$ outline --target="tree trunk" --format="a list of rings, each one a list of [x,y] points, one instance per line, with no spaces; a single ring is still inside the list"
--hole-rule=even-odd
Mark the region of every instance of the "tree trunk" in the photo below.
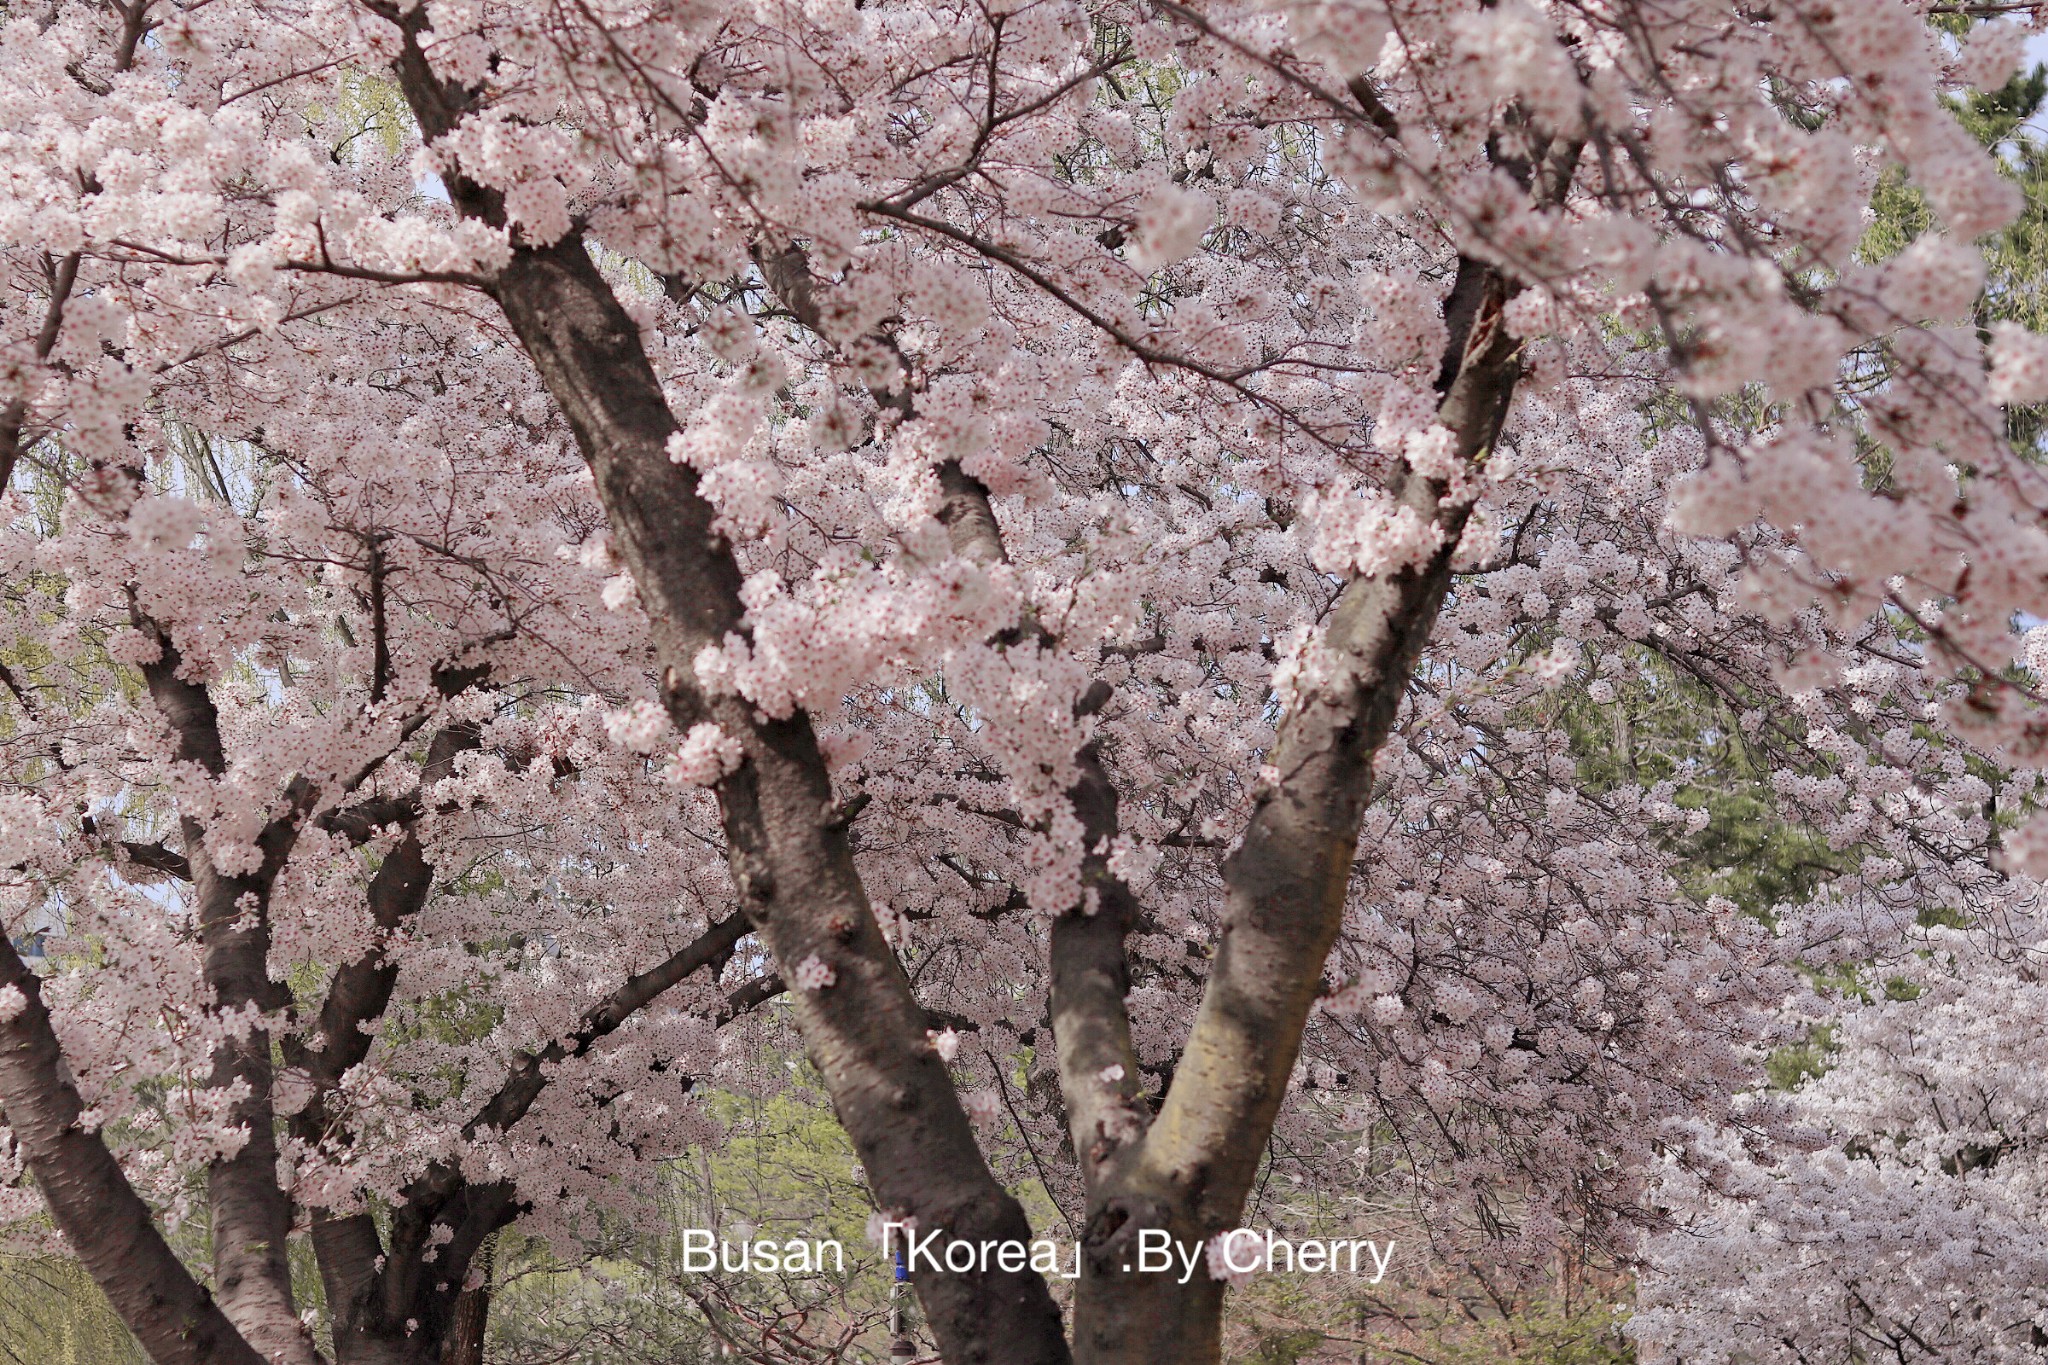
[[[80,1125],[82,1102],[65,1069],[36,976],[27,968],[4,933],[0,933],[0,987],[19,991],[23,1004],[10,1018],[0,1019],[0,1103],[28,1168],[42,1190],[55,1223],[118,1314],[156,1365],[266,1365],[264,1358],[247,1343],[164,1240],[147,1205],[138,1197],[100,1136]]]
[[[322,1365],[294,1303],[286,1242],[292,1219],[290,1202],[278,1183],[270,1030],[259,1026],[217,1043],[208,1088],[242,1091],[227,1107],[227,1119],[248,1134],[240,1149],[209,1164],[208,1178],[216,1298],[230,1319],[258,1352],[281,1365]],[[275,1013],[290,1004],[289,989],[269,977],[270,929],[266,910],[271,887],[293,847],[312,788],[301,778],[285,794],[286,813],[270,819],[256,841],[263,857],[257,871],[232,876],[215,867],[202,823],[187,814],[179,822],[193,886],[204,976],[219,1011]],[[181,657],[169,635],[147,616],[132,612],[137,626],[155,637],[159,657],[141,667],[154,703],[174,733],[178,759],[196,764],[217,781],[227,771],[218,714],[206,685],[180,676]]]
[[[1115,1266],[1100,1266],[1086,1253],[1074,1303],[1073,1348],[1076,1365],[1178,1365],[1220,1361],[1222,1310],[1226,1285],[1209,1277],[1205,1256],[1199,1258],[1187,1284],[1178,1283],[1184,1271],[1178,1263],[1171,1271],[1147,1273]],[[1161,1221],[1181,1246],[1202,1241],[1199,1230],[1170,1216]]]
[[[1403,470],[1390,481],[1389,493],[1440,531],[1440,547],[1424,563],[1385,576],[1353,578],[1342,591],[1318,642],[1321,684],[1283,719],[1271,762],[1286,778],[1260,792],[1244,836],[1224,865],[1227,909],[1210,978],[1162,1109],[1141,1140],[1112,1154],[1091,1190],[1074,1324],[1074,1358],[1085,1365],[1209,1364],[1220,1360],[1221,1284],[1209,1278],[1206,1265],[1149,1274],[1136,1268],[1142,1234],[1164,1230],[1180,1248],[1238,1226],[1289,1082],[1325,962],[1339,931],[1375,754],[1390,731],[1415,664],[1435,625],[1471,505],[1441,481]],[[1458,453],[1469,468],[1496,442],[1520,371],[1517,344],[1500,323],[1510,286],[1495,268],[1463,258],[1446,310],[1452,329],[1441,379],[1439,420],[1456,435]]]
[[[495,1241],[487,1243],[475,1259],[480,1275],[478,1284],[462,1291],[455,1306],[453,1326],[442,1354],[442,1365],[483,1365],[492,1287]]]
[[[745,761],[716,786],[738,899],[788,978],[795,965],[816,956],[835,972],[831,986],[791,992],[797,1024],[881,1206],[965,1242],[1028,1240],[1032,1233],[1020,1204],[992,1177],[947,1071],[926,1038],[926,1017],[869,907],[808,715],[760,719],[753,704],[736,695],[706,695],[696,678],[695,658],[745,630],[738,566],[691,471],[668,458],[668,441],[678,430],[635,323],[601,275],[580,236],[545,246],[517,246],[491,290],[590,465],[615,541],[647,610],[668,711],[683,729],[708,720],[742,743]],[[913,1278],[928,1323],[948,1361],[1064,1365],[1069,1357],[1058,1308],[1038,1274],[992,1267],[985,1272],[919,1272]],[[404,42],[394,67],[426,138],[441,139],[461,121],[472,97],[436,75],[419,46],[426,11],[399,16]],[[504,223],[501,199],[449,166],[442,178],[458,211],[483,222]]]

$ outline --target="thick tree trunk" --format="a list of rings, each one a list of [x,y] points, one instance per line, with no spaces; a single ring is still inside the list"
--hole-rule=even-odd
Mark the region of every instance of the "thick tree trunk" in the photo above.
[[[286,1242],[292,1220],[291,1203],[278,1183],[271,1036],[260,1023],[217,1044],[209,1088],[240,1091],[225,1111],[227,1120],[247,1133],[241,1148],[210,1163],[208,1174],[216,1299],[255,1350],[279,1365],[322,1365],[294,1304]],[[299,821],[310,802],[310,786],[299,780],[286,794],[287,813],[269,821],[258,840],[262,862],[255,872],[235,877],[216,868],[203,825],[189,815],[181,819],[181,831],[192,880],[204,975],[220,1012],[272,1014],[290,1005],[289,990],[269,977],[267,898],[296,839]],[[176,737],[176,756],[218,779],[227,771],[216,709],[205,685],[179,676],[182,659],[167,633],[139,614],[135,621],[154,636],[161,653],[142,669],[153,700]]]
[[[1244,841],[1225,866],[1228,904],[1216,964],[1170,1091],[1148,1129],[1131,1073],[1123,937],[1136,907],[1111,898],[1098,924],[1068,915],[1053,927],[1053,1010],[1075,1143],[1090,1190],[1083,1279],[1077,1292],[1076,1343],[1085,1361],[1216,1361],[1223,1289],[1205,1273],[1140,1273],[1133,1262],[1142,1232],[1159,1229],[1187,1248],[1237,1224],[1283,1097],[1326,958],[1338,931],[1375,749],[1391,728],[1412,667],[1435,622],[1470,502],[1442,481],[1414,474],[1388,490],[1441,531],[1441,549],[1421,565],[1348,584],[1321,638],[1320,683],[1284,721],[1273,761],[1285,777],[1259,795]],[[923,1015],[870,914],[807,717],[763,719],[741,698],[703,693],[694,674],[698,651],[745,633],[736,563],[690,473],[666,458],[675,427],[634,325],[574,234],[552,246],[517,246],[490,288],[578,440],[650,620],[670,713],[680,726],[710,720],[741,741],[746,762],[717,787],[740,901],[785,969],[814,955],[834,968],[836,984],[794,995],[796,1020],[883,1207],[957,1238],[1025,1237],[1022,1212],[991,1178],[941,1065],[922,1041]],[[1464,259],[1446,307],[1451,336],[1440,380],[1441,414],[1469,468],[1496,440],[1519,369],[1517,347],[1500,325],[1508,285],[1495,267]],[[1045,1284],[1031,1273],[925,1274],[916,1277],[928,1320],[948,1361],[1063,1361],[1069,1355]],[[473,94],[440,81],[418,47],[423,18],[390,9],[406,38],[395,68],[427,138],[444,138],[470,110]],[[1000,559],[1000,535],[983,490],[951,467],[939,470],[944,512],[958,554]],[[1115,795],[1091,749],[1073,796],[1090,830],[1114,830]],[[809,279],[796,252],[757,260],[771,285],[802,319]],[[502,202],[451,167],[443,178],[460,213],[502,226]],[[904,390],[875,396],[901,415],[914,406],[907,376]],[[1537,166],[1520,162],[1508,170],[1528,188]],[[1574,148],[1555,187],[1569,183]]]
[[[482,1365],[490,1299],[489,1284],[445,1293],[422,1289],[414,1278],[402,1277],[388,1284],[377,1271],[374,1258],[362,1260],[357,1253],[373,1250],[384,1256],[375,1231],[366,1216],[315,1223],[314,1242],[322,1251],[322,1272],[334,1318],[335,1365]]]
[[[1053,920],[1049,945],[1050,997],[1048,1007],[1069,1131],[1087,1187],[1093,1189],[1102,1166],[1117,1149],[1137,1139],[1150,1119],[1124,1001],[1131,982],[1124,941],[1139,919],[1139,904],[1128,886],[1109,870],[1106,851],[1118,836],[1118,796],[1098,744],[1089,741],[1074,755],[1079,777],[1068,792],[1083,830],[1083,882],[1096,898],[1092,913],[1069,912]],[[1010,560],[988,487],[950,459],[935,469],[941,497],[937,512],[955,555],[987,569]],[[774,255],[756,252],[764,278],[790,312],[826,344],[835,344],[823,322],[816,283],[803,248],[793,245]],[[867,382],[868,391],[879,407],[909,420],[917,416],[918,380],[906,370],[899,389]],[[1037,622],[1027,618],[992,643],[1021,649],[1054,648],[1058,642]],[[1115,693],[1100,679],[1074,703],[1077,716],[1098,712]],[[901,360],[904,354],[894,335],[883,328],[865,340]]]
[[[292,1221],[290,1202],[278,1184],[270,1032],[260,1026],[217,1046],[209,1086],[218,1090],[240,1085],[243,1094],[227,1108],[227,1119],[249,1135],[239,1151],[214,1161],[208,1171],[216,1294],[223,1308],[258,1350],[268,1358],[311,1365],[318,1359],[300,1324],[292,1295],[286,1241]],[[256,1007],[268,1014],[290,1003],[283,984],[268,979],[269,931],[262,916],[245,914],[245,896],[267,896],[268,887],[250,887],[245,879],[220,876],[204,848],[204,832],[195,820],[183,820],[184,841],[193,869],[205,974],[223,1012]]]
[[[338,1365],[425,1365],[460,1358],[465,1337],[485,1308],[476,1291],[460,1290],[476,1254],[487,1254],[490,1236],[516,1216],[515,1192],[507,1185],[469,1186],[452,1166],[431,1167],[391,1213],[389,1247],[368,1215],[314,1218],[311,1233],[331,1316]],[[516,1124],[540,1095],[557,1063],[582,1053],[696,970],[722,967],[748,926],[738,914],[711,925],[692,942],[623,984],[589,1011],[575,1031],[538,1051],[513,1058],[506,1080],[464,1128],[467,1136]],[[383,1013],[395,975],[375,952],[339,972],[321,1016],[325,1047],[301,1052],[321,1094],[367,1054],[369,1040],[358,1025]],[[380,926],[395,927],[419,911],[433,874],[410,830],[371,882],[369,899]],[[437,738],[422,778],[430,783],[460,748],[474,746],[473,730],[467,737]],[[307,1142],[329,1136],[323,1101],[319,1096],[294,1121]],[[454,1232],[431,1265],[422,1258],[436,1223]]]
[[[1219,1361],[1222,1285],[1211,1278],[1205,1261],[1161,1272],[1138,1269],[1140,1234],[1162,1230],[1186,1250],[1238,1224],[1297,1057],[1300,1038],[1339,928],[1374,753],[1391,725],[1414,660],[1433,625],[1450,575],[1448,548],[1423,567],[1384,580],[1356,579],[1342,594],[1323,643],[1351,669],[1348,687],[1319,692],[1284,725],[1274,761],[1290,780],[1261,797],[1243,840],[1226,865],[1229,906],[1210,979],[1166,1101],[1142,1142],[1115,1154],[1091,1201],[1074,1322],[1076,1360],[1094,1365]],[[1439,522],[1453,545],[1465,519],[1463,508],[1440,510],[1426,481],[1411,478],[1403,498]]]
[[[487,1244],[477,1258],[481,1273],[478,1284],[463,1290],[456,1303],[453,1327],[442,1355],[441,1365],[483,1365],[492,1289],[493,1256],[491,1244]]]
[[[1143,1140],[1115,1152],[1092,1189],[1074,1324],[1074,1357],[1087,1365],[1201,1364],[1220,1360],[1222,1287],[1199,1261],[1192,1271],[1142,1272],[1137,1257],[1142,1233],[1161,1230],[1186,1249],[1238,1225],[1299,1052],[1301,1037],[1341,922],[1375,752],[1385,739],[1449,587],[1451,561],[1471,508],[1438,480],[1398,474],[1389,492],[1441,531],[1441,547],[1423,564],[1387,576],[1353,579],[1343,590],[1319,641],[1322,684],[1283,719],[1271,763],[1285,779],[1259,793],[1245,835],[1223,867],[1228,905],[1215,963],[1168,1095]],[[1456,434],[1458,454],[1469,466],[1496,441],[1520,372],[1517,347],[1499,323],[1509,287],[1496,269],[1465,259],[1449,300],[1451,339],[1440,384],[1439,420]]]
[[[785,973],[814,955],[832,967],[837,979],[826,989],[793,992],[793,1013],[881,1205],[964,1241],[1028,1240],[1032,1232],[1021,1208],[991,1175],[946,1070],[926,1040],[926,1018],[866,899],[808,716],[759,720],[752,704],[735,695],[705,696],[693,671],[698,651],[745,632],[738,567],[691,472],[668,458],[667,443],[677,430],[635,324],[596,268],[582,240],[574,235],[548,247],[516,247],[492,291],[588,460],[615,539],[648,613],[670,713],[681,727],[711,720],[742,743],[746,761],[716,789],[740,901]],[[930,1325],[948,1361],[1064,1365],[1068,1355],[1058,1309],[1039,1275],[993,1268],[962,1274],[921,1270],[913,1280]],[[408,35],[396,65],[402,86],[426,136],[438,139],[458,122],[468,98],[435,76],[417,45],[423,11],[399,18]],[[498,199],[451,169],[443,178],[459,211],[502,223]]]
[[[411,1365],[402,1333],[384,1334],[378,1330],[382,1319],[376,1292],[386,1252],[374,1220],[368,1213],[335,1218],[315,1210],[310,1231],[331,1325],[336,1365]]]
[[[666,440],[675,430],[637,332],[578,240],[549,249],[519,251],[498,282],[498,299],[589,457],[619,547],[652,619],[670,705],[680,726],[708,718],[742,741],[747,761],[718,787],[736,886],[784,973],[813,955],[832,965],[838,979],[827,990],[796,992],[795,1010],[809,1051],[883,1205],[965,1241],[1029,1239],[1023,1210],[991,1177],[941,1061],[925,1042],[926,1020],[865,899],[808,716],[758,722],[751,704],[735,696],[701,696],[692,668],[697,652],[743,630],[737,568],[688,472],[667,459]],[[914,1276],[927,1318],[950,1361],[1053,1362],[1066,1357],[1057,1309],[1037,1275],[992,1269],[985,1274]]]
[[[1167,1273],[1103,1272],[1084,1260],[1083,1277],[1077,1286],[1074,1308],[1073,1350],[1075,1362],[1129,1362],[1133,1365],[1195,1365],[1222,1360],[1221,1330],[1225,1285],[1208,1277],[1206,1263],[1199,1263],[1187,1285],[1179,1284],[1180,1268]],[[1177,1227],[1171,1219],[1164,1220],[1168,1230],[1192,1243],[1201,1236],[1194,1226]]]
[[[156,1365],[266,1365],[263,1357],[244,1340],[202,1285],[189,1273],[157,1229],[150,1209],[133,1190],[100,1136],[81,1125],[82,1102],[66,1071],[41,993],[41,982],[23,962],[6,936],[0,933],[0,989],[19,991],[23,1004],[11,1017],[0,1018],[0,1107],[58,1227],[115,1310]]]
[[[216,1263],[238,1288],[238,1324],[177,1259],[99,1136],[79,1124],[82,1103],[66,1071],[41,998],[41,984],[0,937],[0,984],[20,990],[26,1005],[0,1024],[0,1104],[54,1217],[113,1308],[157,1365],[233,1365],[320,1360],[291,1309],[289,1270],[283,1254],[290,1210],[275,1182],[276,1145],[267,1102],[270,1071],[267,1039],[261,1029],[221,1053],[213,1082],[252,1081],[251,1097],[234,1111],[251,1132],[250,1144],[209,1172],[215,1215]],[[264,1005],[277,989],[263,968],[268,948],[255,928],[226,913],[238,897],[264,887],[219,875],[203,852],[203,830],[187,821],[182,835],[192,855],[165,868],[194,882],[208,976],[224,1001]],[[201,687],[176,678],[177,656],[166,640],[164,666],[151,681],[159,703],[179,736],[179,756],[217,773],[224,766],[210,701]],[[345,968],[322,1025],[336,1047],[324,1057],[336,1078],[369,1044],[353,1023],[380,1010],[389,987],[380,958],[351,978]],[[380,924],[392,924],[418,908],[430,873],[410,838],[388,855],[368,897]],[[290,848],[290,819],[265,833],[259,882],[266,886]],[[450,727],[430,748],[429,772],[475,741],[473,727]],[[383,1365],[405,1359],[402,1346],[376,1354],[357,1351],[352,1360]],[[258,1350],[244,1333],[271,1335],[275,1348]],[[362,1218],[372,1243],[366,1262],[378,1255],[373,1224]],[[342,1324],[336,1334],[343,1346],[360,1344]]]

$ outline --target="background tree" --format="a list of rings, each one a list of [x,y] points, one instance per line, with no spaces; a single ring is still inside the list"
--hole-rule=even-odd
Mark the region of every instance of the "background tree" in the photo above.
[[[1674,1180],[1667,1194],[1682,1225],[1652,1242],[1635,1333],[1650,1359],[1725,1360],[1736,1341],[1743,1360],[1930,1359],[1985,1361],[2039,1358],[2048,1337],[2040,1303],[2027,1279],[2040,1254],[2032,1228],[2038,1142],[2028,1081],[2011,1067],[2005,1048],[2027,1048],[2035,1012],[2025,996],[2039,976],[2041,946],[2038,890],[2023,882],[1979,903],[1930,898],[1911,933],[1816,976],[1827,989],[1812,1043],[1778,1058],[1780,1080],[1793,1086],[1802,1139],[1764,1159],[1735,1153],[1705,1181]],[[2001,322],[2038,323],[2048,197],[2043,194],[2041,140],[2033,127],[2048,84],[2038,67],[1995,91],[1970,97],[1962,116],[2026,194],[2019,220],[1986,243],[1989,273],[1973,319],[1981,330]],[[1931,227],[1923,198],[1897,182],[1882,186],[1863,251],[1874,260],[1894,257]],[[2033,808],[2028,781],[1986,764],[1998,828],[2023,821]],[[2008,430],[2022,455],[2039,459],[2040,410],[2009,406]],[[2017,676],[2037,682],[2039,661],[2029,654]]]

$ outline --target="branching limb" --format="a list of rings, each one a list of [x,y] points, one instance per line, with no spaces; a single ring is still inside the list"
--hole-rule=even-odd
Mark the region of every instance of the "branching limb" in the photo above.
[[[1050,940],[1051,1018],[1070,1132],[1087,1182],[1092,1188],[1102,1162],[1120,1146],[1137,1138],[1149,1120],[1125,1002],[1131,980],[1124,942],[1138,918],[1138,902],[1128,886],[1108,870],[1106,849],[1118,833],[1118,795],[1093,740],[1075,755],[1079,776],[1069,794],[1082,825],[1085,847],[1083,878],[1095,900],[1090,914],[1079,907],[1054,919]],[[1008,554],[987,486],[950,459],[936,469],[942,499],[938,511],[955,555],[985,568],[1007,562]],[[794,246],[761,261],[764,277],[795,318],[823,338],[816,284],[802,248]],[[907,419],[915,415],[914,383],[907,373],[900,391],[867,386],[878,405]],[[1099,710],[1109,699],[1108,685],[1099,681],[1075,708],[1080,715]],[[1029,649],[1054,643],[1042,626],[1031,621],[1016,643]],[[870,339],[901,356],[893,337],[878,334]]]
[[[284,1365],[316,1365],[321,1360],[296,1312],[285,1243],[292,1221],[290,1201],[278,1183],[270,1030],[259,1025],[219,1042],[208,1086],[239,1092],[226,1111],[228,1121],[245,1129],[249,1137],[233,1155],[215,1158],[208,1170],[216,1291],[223,1310],[262,1355]],[[300,778],[286,791],[287,814],[270,820],[257,840],[261,859],[256,871],[235,876],[218,867],[200,821],[187,815],[179,822],[195,898],[204,976],[221,1011],[273,1014],[291,1005],[289,989],[269,976],[270,927],[266,911],[271,886],[288,856],[313,798],[312,785]],[[167,633],[137,609],[131,619],[158,645],[158,657],[141,668],[153,700],[173,732],[175,757],[218,779],[227,771],[217,712],[205,685],[178,676],[183,660]]]
[[[1200,1241],[1238,1224],[1287,1085],[1328,954],[1339,931],[1375,752],[1391,729],[1416,659],[1429,638],[1450,580],[1450,563],[1472,505],[1441,481],[1403,470],[1390,481],[1389,494],[1438,530],[1439,546],[1426,560],[1397,572],[1353,578],[1342,591],[1319,642],[1319,683],[1283,720],[1270,762],[1280,777],[1258,793],[1246,833],[1224,865],[1227,904],[1221,939],[1198,1012],[1159,1115],[1142,1140],[1118,1154],[1094,1198],[1084,1244],[1090,1262],[1077,1296],[1077,1355],[1099,1362],[1162,1359],[1159,1322],[1170,1322],[1171,1358],[1216,1359],[1221,1285],[1204,1279],[1183,1288],[1164,1277],[1132,1274],[1120,1268],[1142,1230],[1164,1227],[1179,1242]],[[1451,338],[1440,384],[1439,420],[1455,434],[1457,453],[1468,468],[1495,442],[1520,372],[1519,349],[1500,321],[1510,286],[1496,268],[1466,259],[1451,293]]]
[[[699,652],[745,632],[738,566],[691,471],[669,460],[666,445],[677,429],[635,323],[608,286],[578,235],[547,246],[518,245],[490,287],[514,332],[567,420],[589,465],[618,546],[647,608],[669,713],[682,725],[711,721],[741,742],[746,760],[717,787],[733,875],[744,908],[785,970],[814,957],[834,969],[830,988],[795,992],[791,1010],[880,1200],[969,1241],[1029,1238],[1024,1211],[990,1173],[946,1071],[926,1042],[923,1013],[868,904],[808,716],[762,719],[742,697],[704,693],[693,666]],[[1037,1274],[993,1269],[986,1274],[920,1273],[916,1285],[942,1352],[953,1358],[1052,1365],[1068,1357],[1057,1307]],[[432,69],[421,47],[426,11],[378,7],[401,28],[398,79],[427,139],[444,138],[473,104],[473,93],[448,86]],[[457,211],[483,222],[504,223],[501,197],[450,168],[442,177]]]
[[[465,1138],[486,1130],[505,1131],[523,1117],[546,1085],[546,1069],[569,1058],[581,1056],[664,992],[702,968],[728,960],[736,944],[753,928],[745,915],[737,912],[718,922],[661,963],[630,979],[585,1013],[576,1030],[535,1052],[521,1054],[512,1062],[507,1079],[493,1097],[464,1127]]]
[[[68,1075],[42,996],[40,979],[28,969],[6,936],[0,933],[0,990],[18,992],[23,1004],[8,1017],[0,1018],[0,1107],[60,1231],[156,1365],[265,1365],[264,1357],[246,1341],[173,1252],[98,1132],[81,1124],[82,1102]]]

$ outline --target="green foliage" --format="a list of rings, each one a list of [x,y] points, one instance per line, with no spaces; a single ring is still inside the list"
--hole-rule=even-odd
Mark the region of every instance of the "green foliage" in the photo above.
[[[1834,1049],[1834,1025],[1818,1025],[1810,1030],[1804,1042],[1786,1045],[1773,1050],[1766,1060],[1766,1072],[1773,1089],[1784,1091],[1795,1089],[1806,1080],[1823,1075],[1830,1065],[1829,1058]]]
[[[1575,1308],[1547,1299],[1534,1304],[1509,1317],[1462,1332],[1448,1330],[1443,1344],[1426,1352],[1426,1358],[1440,1365],[1634,1365],[1634,1345],[1620,1332],[1628,1314],[1620,1306],[1606,1302]]]
[[[79,1263],[57,1257],[0,1257],[0,1365],[146,1365],[143,1353]]]
[[[409,107],[396,81],[384,75],[351,68],[343,80],[342,97],[334,112],[346,135],[329,153],[338,162],[351,157],[353,145],[367,141],[380,148],[387,159],[397,157],[407,134],[416,130]]]
[[[717,1341],[686,1300],[659,1291],[643,1268],[629,1261],[601,1259],[572,1264],[562,1262],[542,1243],[501,1233],[499,1280],[491,1302],[487,1361],[499,1365],[691,1365],[721,1359]]]
[[[855,1153],[820,1089],[799,1082],[767,1098],[716,1092],[707,1097],[706,1110],[727,1132],[721,1151],[700,1150],[688,1176],[679,1182],[684,1203],[705,1219],[691,1226],[724,1228],[736,1218],[770,1237],[838,1238],[851,1251],[864,1247],[865,1223],[873,1205],[858,1174]]]
[[[1891,259],[1922,234],[1935,228],[1936,221],[1923,193],[1909,182],[1900,167],[1888,167],[1880,178],[1872,199],[1874,218],[1858,248],[1859,258],[1874,264]]]
[[[1460,1274],[1446,1265],[1422,1281],[1366,1287],[1345,1279],[1314,1276],[1260,1276],[1226,1300],[1226,1358],[1241,1365],[1287,1365],[1335,1358],[1437,1365],[1634,1365],[1634,1347],[1621,1331],[1628,1317],[1626,1282],[1605,1274],[1594,1279],[1558,1277],[1518,1292],[1490,1282],[1483,1273]]]
[[[1975,93],[1969,99],[1952,105],[1961,122],[1986,146],[1996,147],[2017,139],[2031,140],[2022,127],[2040,111],[2044,97],[2048,95],[2048,70],[2038,65],[2031,70],[2018,73],[1999,90]]]
[[[2021,215],[2012,225],[1980,242],[1987,266],[1986,285],[1973,321],[1982,330],[1999,321],[2017,322],[2034,331],[2048,331],[2048,144],[2031,125],[2048,99],[2048,69],[2039,66],[2014,76],[2003,88],[1949,103],[1952,111],[1979,141],[1996,152],[2003,172],[2019,186],[2025,199]],[[1873,199],[1873,220],[1859,248],[1859,258],[1872,264],[1886,261],[1938,224],[1924,197],[1896,167],[1883,174]],[[2008,433],[2018,450],[2038,458],[2048,458],[2048,404],[2008,410]]]
[[[885,1320],[890,1274],[864,1236],[871,1203],[850,1144],[808,1065],[792,1061],[786,1087],[759,1095],[705,1089],[698,1098],[724,1137],[666,1165],[641,1217],[600,1216],[576,1250],[501,1234],[490,1330],[490,1359],[497,1364],[678,1365],[721,1358],[719,1344],[757,1338],[761,1322],[783,1322],[791,1360],[808,1358],[800,1343],[860,1342],[848,1359],[886,1359]],[[725,1242],[837,1239],[843,1249],[843,1270],[804,1275],[686,1271],[684,1233],[709,1228]]]
[[[1311,1330],[1298,1329],[1281,1331],[1263,1335],[1252,1353],[1242,1358],[1246,1365],[1293,1365],[1318,1351],[1324,1343],[1324,1334]]]
[[[1707,823],[1699,833],[1672,840],[1669,850],[1679,857],[1678,879],[1685,892],[1696,897],[1722,896],[1749,912],[1767,918],[1773,905],[1802,901],[1844,866],[1844,857],[1810,829],[1782,818],[1770,788],[1769,771],[1781,757],[1764,755],[1742,736],[1737,720],[1716,696],[1648,649],[1633,645],[1624,655],[1634,672],[1608,679],[1617,691],[1613,701],[1596,704],[1582,688],[1560,693],[1557,722],[1568,735],[1583,787],[1594,795],[1624,784],[1674,783],[1677,806],[1707,812]]]

